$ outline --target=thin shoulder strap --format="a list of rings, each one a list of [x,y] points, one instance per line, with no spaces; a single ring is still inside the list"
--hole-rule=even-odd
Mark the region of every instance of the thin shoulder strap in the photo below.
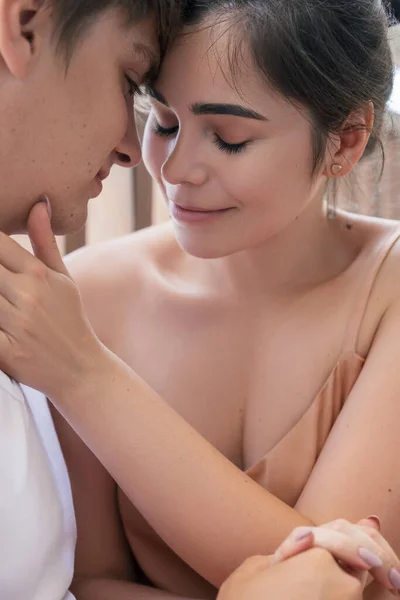
[[[395,225],[397,226],[382,238],[378,246],[374,246],[365,258],[365,267],[362,274],[359,288],[357,292],[346,330],[343,347],[344,352],[349,351],[356,352],[360,330],[375,281],[385,260],[400,236],[400,225]]]

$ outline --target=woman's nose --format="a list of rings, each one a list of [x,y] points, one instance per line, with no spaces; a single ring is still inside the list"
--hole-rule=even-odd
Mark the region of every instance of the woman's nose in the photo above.
[[[186,144],[183,139],[178,137],[173,148],[162,167],[162,177],[165,182],[171,185],[189,184],[198,186],[203,184],[207,179],[207,171],[206,166],[202,158],[190,142]]]

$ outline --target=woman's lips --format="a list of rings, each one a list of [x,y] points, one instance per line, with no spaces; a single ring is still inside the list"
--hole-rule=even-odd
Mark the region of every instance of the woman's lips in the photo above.
[[[181,206],[170,201],[170,211],[172,218],[179,222],[190,223],[203,222],[213,220],[223,215],[232,210],[232,208],[228,208],[216,210],[206,210],[198,208],[186,207]]]

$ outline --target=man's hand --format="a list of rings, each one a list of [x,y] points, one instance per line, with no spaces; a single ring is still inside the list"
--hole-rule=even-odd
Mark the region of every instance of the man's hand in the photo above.
[[[278,549],[271,560],[271,564],[275,564],[299,553],[299,538],[311,539],[310,543],[312,547],[316,547],[327,550],[339,563],[346,571],[359,579],[364,587],[366,583],[368,574],[396,597],[400,595],[394,586],[391,575],[393,569],[400,570],[400,560],[380,532],[380,527],[375,518],[361,520],[357,524],[353,524],[343,519],[339,519],[321,526],[312,528],[296,528]]]
[[[363,587],[358,579],[344,572],[338,565],[328,551],[316,548],[307,551],[271,567],[267,557],[254,557],[249,559],[222,585],[217,600],[361,600]]]
[[[390,569],[400,567],[399,560],[380,532],[379,522],[372,518],[362,520],[355,525],[341,519],[318,527],[295,529],[271,557],[256,556],[249,559],[234,573],[221,588],[218,600],[255,600],[268,598],[268,600],[297,598],[297,600],[330,599],[344,600],[361,598],[369,574],[379,583],[397,597],[400,595],[389,578]]]

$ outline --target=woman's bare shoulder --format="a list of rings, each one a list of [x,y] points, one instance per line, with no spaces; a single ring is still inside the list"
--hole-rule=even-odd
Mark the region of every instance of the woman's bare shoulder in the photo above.
[[[362,319],[361,329],[359,335],[359,350],[362,355],[367,355],[383,317],[392,306],[400,303],[400,222],[390,220],[356,216],[349,221],[360,241],[360,254],[362,258],[362,270],[360,278],[360,293],[365,295],[365,313]]]
[[[66,264],[72,275],[79,285],[85,287],[92,285],[109,286],[111,282],[115,285],[126,285],[127,278],[148,277],[157,270],[162,270],[165,264],[172,262],[182,253],[175,240],[170,222],[158,226],[154,226],[131,234],[100,243],[88,246],[73,253],[66,258]]]
[[[101,336],[103,329],[110,329],[128,310],[133,317],[135,313],[142,314],[150,296],[158,295],[162,289],[163,273],[174,268],[174,264],[178,262],[182,252],[175,240],[172,229],[168,223],[153,227],[102,243],[89,246],[77,251],[66,258],[67,266],[80,291],[85,310],[97,333]]]
[[[379,297],[383,308],[388,308],[392,303],[400,301],[400,222],[392,220],[363,218],[361,225],[365,232],[365,249],[370,257],[371,268],[373,277],[371,293],[372,297]]]

